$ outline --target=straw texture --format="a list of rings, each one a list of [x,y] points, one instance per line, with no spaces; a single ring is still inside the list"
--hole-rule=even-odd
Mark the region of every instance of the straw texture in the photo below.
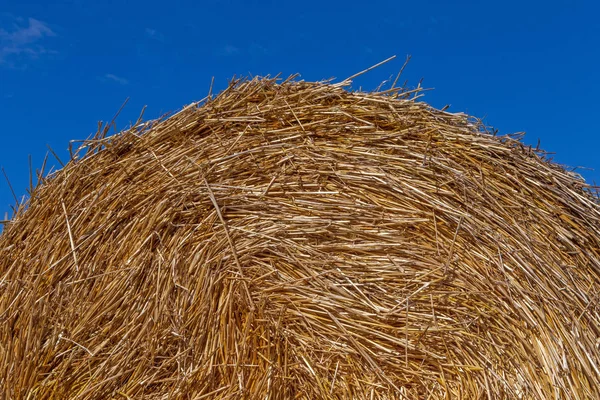
[[[415,99],[418,93],[398,90],[376,93],[349,92],[340,84],[255,79],[235,82],[215,98],[191,105],[169,118],[139,124],[115,136],[90,139],[62,169],[45,178],[0,236],[0,397],[47,399],[330,399],[600,399],[600,205],[581,178],[548,161],[542,151],[525,147],[516,136],[496,137],[469,116],[438,111]]]

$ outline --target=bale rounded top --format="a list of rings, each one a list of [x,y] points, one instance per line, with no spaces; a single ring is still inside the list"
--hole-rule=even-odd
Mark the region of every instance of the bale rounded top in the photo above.
[[[149,399],[252,398],[464,398],[581,399],[600,398],[600,206],[583,180],[546,160],[542,151],[525,146],[516,137],[491,135],[467,115],[445,113],[413,99],[411,92],[350,93],[340,84],[255,79],[236,82],[215,98],[191,105],[169,118],[140,124],[111,138],[97,137],[84,144],[85,155],[72,160],[36,188],[26,209],[22,208],[0,237],[0,392],[8,398],[145,398]]]

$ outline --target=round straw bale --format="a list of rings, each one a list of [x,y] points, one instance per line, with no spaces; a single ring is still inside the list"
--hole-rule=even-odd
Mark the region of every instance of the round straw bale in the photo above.
[[[525,147],[517,136],[495,136],[470,117],[437,110],[415,99],[416,92],[391,91],[371,94],[347,91],[343,84],[255,79],[235,82],[215,98],[191,105],[169,118],[143,123],[110,138],[99,135],[85,144],[62,169],[45,178],[0,236],[0,397],[15,399],[199,399],[204,398],[305,399],[600,399],[600,205],[583,179],[549,161],[541,150]]]

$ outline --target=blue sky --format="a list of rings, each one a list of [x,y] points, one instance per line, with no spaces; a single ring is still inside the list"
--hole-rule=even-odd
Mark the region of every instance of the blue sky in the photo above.
[[[49,145],[66,160],[69,139],[84,139],[96,129],[98,120],[109,120],[127,97],[131,99],[116,123],[122,129],[147,105],[146,117],[153,118],[206,96],[213,76],[216,90],[223,89],[232,75],[300,74],[304,80],[342,79],[395,54],[399,58],[360,78],[355,84],[371,90],[398,71],[408,53],[413,57],[403,77],[415,86],[422,77],[424,86],[436,89],[425,96],[425,100],[438,108],[450,103],[450,111],[463,111],[481,118],[504,133],[526,131],[525,143],[541,143],[543,149],[557,153],[555,159],[562,164],[592,168],[596,171],[578,170],[590,182],[600,182],[599,140],[600,80],[598,73],[600,33],[598,1],[385,1],[198,1],[119,1],[63,0],[47,1],[1,0],[0,23],[0,165],[5,169],[19,198],[25,194],[29,179],[28,156],[32,156],[34,168],[40,166]],[[14,201],[4,178],[0,176],[0,220]]]

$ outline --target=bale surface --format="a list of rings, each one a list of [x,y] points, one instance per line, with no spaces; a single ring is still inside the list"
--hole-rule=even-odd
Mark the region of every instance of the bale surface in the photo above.
[[[600,206],[583,181],[511,137],[494,137],[465,115],[442,112],[409,98],[411,93],[349,93],[342,85],[256,79],[233,84],[216,98],[189,106],[168,119],[140,124],[114,137],[99,137],[86,143],[87,153],[44,180],[0,237],[0,397],[15,399],[237,399],[377,399],[600,399]]]

